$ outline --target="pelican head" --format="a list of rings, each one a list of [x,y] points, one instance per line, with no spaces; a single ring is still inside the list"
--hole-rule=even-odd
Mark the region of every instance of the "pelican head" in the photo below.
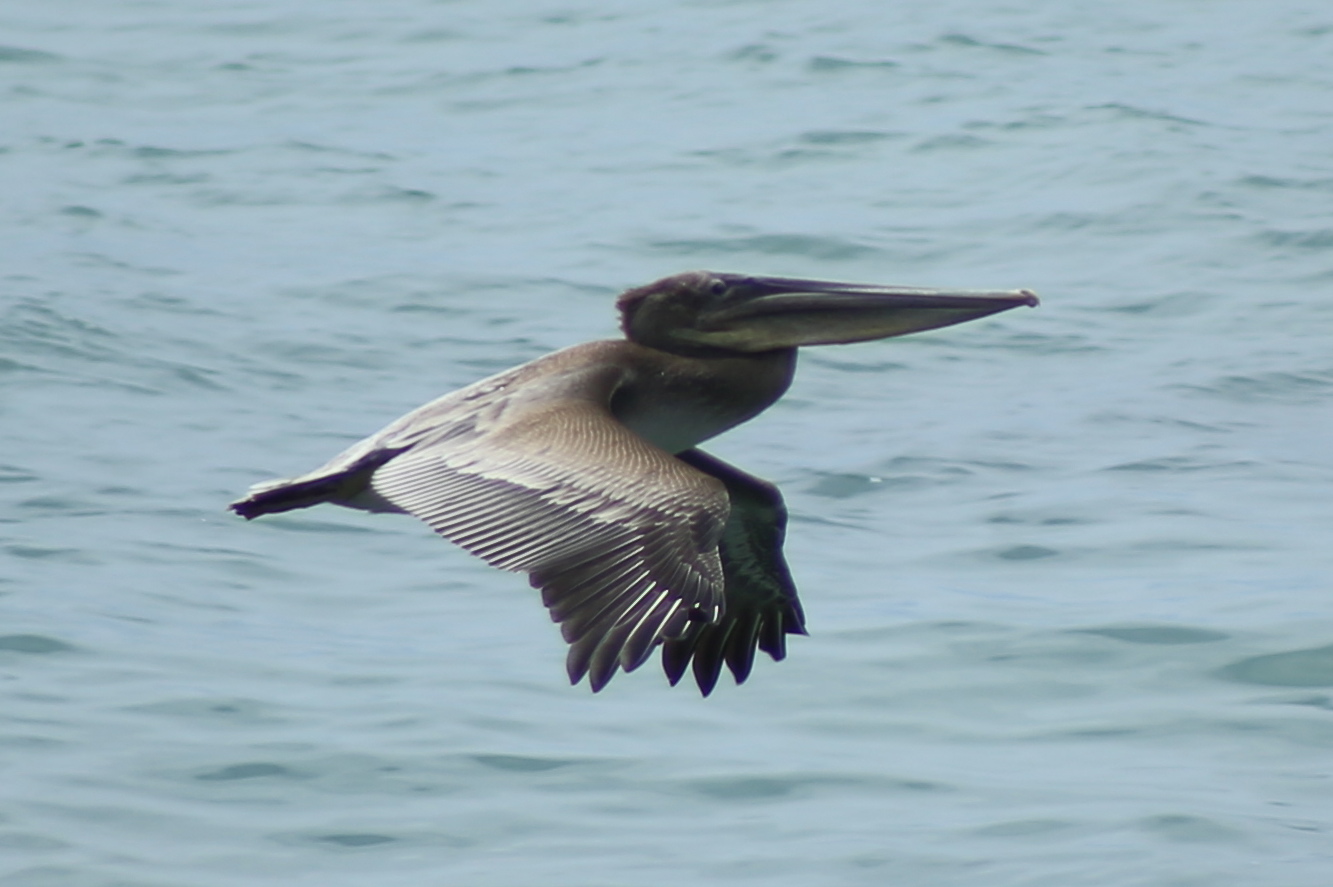
[[[693,271],[674,275],[622,293],[617,302],[627,339],[649,347],[680,354],[753,353],[789,349],[807,345],[840,344],[887,338],[956,324],[1020,306],[1036,306],[1039,299],[1030,291],[954,291]]]

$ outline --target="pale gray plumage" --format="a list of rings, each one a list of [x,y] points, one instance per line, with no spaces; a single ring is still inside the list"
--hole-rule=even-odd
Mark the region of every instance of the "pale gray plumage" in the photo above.
[[[954,293],[687,272],[623,294],[619,302],[627,340],[597,341],[565,349],[471,385],[421,407],[307,475],[259,485],[231,508],[247,518],[327,502],[368,510],[413,513],[453,542],[501,569],[527,572],[570,646],[566,667],[573,683],[586,675],[596,691],[620,669],[633,670],[662,644],[664,669],[674,684],[693,660],[696,681],[707,696],[724,661],[740,683],[748,675],[756,647],[781,660],[787,633],[804,633],[804,618],[781,551],[786,513],[777,489],[692,447],[764,410],[788,388],[798,345],[877,338],[954,323],[1037,301],[1030,293]]]

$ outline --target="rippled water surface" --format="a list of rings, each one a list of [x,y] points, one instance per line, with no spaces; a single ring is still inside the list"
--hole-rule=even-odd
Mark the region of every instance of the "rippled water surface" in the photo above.
[[[0,885],[816,885],[1319,885],[1333,868],[1333,10],[1295,0],[1097,3],[513,2],[14,2],[0,10],[0,822]],[[706,700],[647,666],[595,696],[564,681],[560,637],[522,577],[490,570],[408,519],[323,508],[245,524],[222,509],[253,481],[305,470],[431,396],[559,347],[616,333],[610,300],[619,289],[690,267],[911,284],[1039,290],[1043,306],[908,339],[809,351],[790,395],[759,419],[712,443],[712,452],[782,484],[793,514],[788,548],[813,635]]]

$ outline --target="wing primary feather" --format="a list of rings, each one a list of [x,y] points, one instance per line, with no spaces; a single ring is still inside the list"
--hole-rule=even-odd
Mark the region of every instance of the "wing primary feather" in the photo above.
[[[691,638],[687,637],[665,642],[663,646],[662,661],[664,671],[671,686],[678,684],[690,664],[691,658],[694,652],[694,645]]]
[[[658,587],[649,592],[650,599],[636,608],[648,610],[640,618],[625,618],[616,624],[605,634],[594,655],[592,669],[596,672],[598,657],[611,656],[615,657],[624,671],[629,672],[642,665],[651,652],[656,636],[657,621],[652,619],[664,602],[669,606],[668,597],[671,593],[669,589]],[[639,630],[647,623],[646,642]]]
[[[651,643],[647,648],[631,653],[628,649],[628,641],[640,624],[640,620],[626,619],[612,625],[598,642],[591,656],[589,667],[589,682],[594,692],[600,691],[620,667],[628,673],[643,663],[651,652]],[[656,594],[649,606],[653,609],[670,594],[670,590],[654,586],[645,592],[645,596]]]
[[[723,664],[722,648],[734,624],[726,623],[721,625],[708,625],[703,627],[698,643],[695,648],[693,670],[696,682],[703,696],[707,697],[713,691],[719,678]]]
[[[578,637],[570,642],[570,649],[567,659],[567,666],[573,682],[578,682],[573,676],[576,672],[581,676],[587,672],[593,657],[607,630],[614,626],[618,617],[622,610],[614,609],[609,611],[603,610],[598,620],[582,626]],[[651,587],[651,580],[644,578],[629,588],[621,597],[627,597],[643,593],[642,587]],[[568,624],[564,623],[562,629]]]
[[[623,587],[618,584],[607,589],[605,593],[593,599],[589,603],[566,616],[561,623],[562,633],[569,642],[574,642],[617,622],[628,608],[655,584],[646,570],[641,570]]]
[[[682,606],[682,600],[661,600],[655,607],[653,611],[640,620],[625,640],[621,656],[621,666],[627,672],[636,669],[650,657],[653,649],[661,640],[668,630],[673,616]]]
[[[676,686],[685,675],[685,671],[689,666],[689,661],[694,654],[694,639],[687,635],[686,638],[678,638],[663,644],[663,671],[667,673],[667,681],[672,687]]]
[[[761,616],[755,613],[749,613],[736,622],[733,630],[728,638],[724,651],[725,660],[728,667],[732,672],[737,684],[744,683],[752,670]]]
[[[532,581],[541,585],[543,601],[549,609],[571,611],[583,607],[587,602],[603,594],[607,588],[624,582],[626,576],[647,571],[638,558],[623,556],[603,562],[581,563],[555,571],[533,572]],[[612,550],[612,554],[628,555],[635,546],[623,546]]]
[[[591,690],[595,693],[603,689],[613,676],[619,667],[618,656],[612,651],[609,655],[600,644],[594,651],[591,657],[588,669],[588,677]]]
[[[776,661],[780,661],[786,657],[786,645],[785,638],[788,631],[785,627],[786,620],[784,612],[780,611],[771,615],[761,623],[757,643],[759,649],[767,653]]]
[[[608,573],[600,571],[598,577],[584,578],[581,571],[570,571],[553,578],[545,576],[540,577],[543,583],[541,587],[543,604],[549,609],[553,621],[562,622],[574,614],[611,588],[617,585],[617,580],[624,581],[624,577],[636,575],[643,568],[633,563],[622,563],[620,572]]]

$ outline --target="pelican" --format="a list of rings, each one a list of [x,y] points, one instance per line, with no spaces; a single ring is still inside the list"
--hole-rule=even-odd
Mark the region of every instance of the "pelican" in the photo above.
[[[691,271],[626,291],[617,299],[624,339],[596,341],[569,347],[492,376],[419,407],[306,475],[258,484],[229,508],[247,519],[328,502],[365,511],[414,514],[444,537],[500,569],[527,573],[569,646],[566,663],[571,684],[587,676],[593,692],[601,690],[618,670],[634,671],[660,646],[667,679],[675,686],[689,666],[704,697],[713,691],[724,663],[739,684],[749,676],[757,649],[783,660],[787,634],[806,634],[804,614],[782,552],[787,514],[778,488],[698,450],[695,446],[759,414],[788,390],[800,346],[861,342],[939,328],[1039,302],[1031,291],[952,291]]]

